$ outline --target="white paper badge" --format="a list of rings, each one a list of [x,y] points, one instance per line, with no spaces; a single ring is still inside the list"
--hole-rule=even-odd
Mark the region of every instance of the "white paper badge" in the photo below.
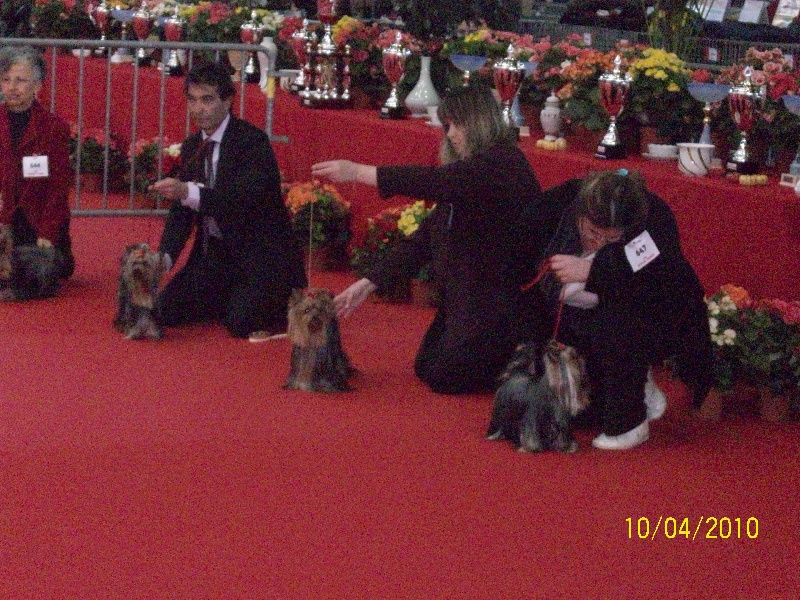
[[[49,176],[48,157],[46,156],[26,156],[22,158],[23,176],[25,178],[40,178]]]
[[[648,232],[644,232],[628,243],[625,247],[626,256],[632,268],[633,272],[637,272],[651,262],[661,254],[652,238]]]

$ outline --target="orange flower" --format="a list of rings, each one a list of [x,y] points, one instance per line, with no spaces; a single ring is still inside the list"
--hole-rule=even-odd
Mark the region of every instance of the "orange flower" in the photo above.
[[[752,300],[746,289],[732,284],[728,284],[721,286],[721,290],[729,296],[731,300],[736,306],[738,309],[747,308],[752,305]]]

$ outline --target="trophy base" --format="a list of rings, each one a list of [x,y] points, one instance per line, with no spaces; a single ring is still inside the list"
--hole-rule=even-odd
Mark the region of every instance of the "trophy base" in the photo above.
[[[261,77],[259,72],[249,72],[244,74],[244,79],[246,83],[259,83]]]
[[[625,148],[621,145],[605,145],[601,143],[597,147],[596,153],[594,155],[595,158],[604,159],[621,159],[626,157],[626,153]]]
[[[757,174],[760,170],[760,165],[757,161],[749,160],[742,162],[736,162],[728,160],[725,165],[725,171],[728,173],[734,173],[748,175]]]
[[[163,71],[164,71],[166,75],[174,77],[180,77],[184,75],[184,71],[182,65],[172,66],[168,65],[163,67]]]
[[[353,99],[333,98],[317,98],[313,96],[309,97],[304,97],[301,102],[302,106],[318,109],[341,109],[352,108],[353,104]]]
[[[380,118],[385,119],[396,119],[394,120],[407,119],[409,112],[407,108],[403,106],[395,107],[391,107],[383,106],[380,110]]]

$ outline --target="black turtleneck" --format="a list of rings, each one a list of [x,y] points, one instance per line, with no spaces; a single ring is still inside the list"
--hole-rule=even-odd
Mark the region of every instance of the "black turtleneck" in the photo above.
[[[15,148],[18,146],[30,121],[31,113],[31,108],[19,112],[7,111],[10,127],[11,140]]]

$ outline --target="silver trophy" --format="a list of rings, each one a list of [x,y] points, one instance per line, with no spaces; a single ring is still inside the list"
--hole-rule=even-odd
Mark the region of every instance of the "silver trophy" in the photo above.
[[[308,19],[304,19],[301,28],[292,34],[290,44],[296,55],[300,68],[296,77],[292,82],[289,90],[293,93],[298,93],[306,89],[306,73],[310,71],[308,48],[309,42],[313,42],[314,33],[309,30],[309,23]]]
[[[752,82],[752,68],[748,65],[743,71],[744,79],[741,83],[731,87],[728,98],[730,113],[733,120],[740,132],[740,141],[738,146],[731,154],[726,164],[726,171],[735,172],[742,174],[754,174],[758,172],[760,166],[757,160],[752,156],[748,143],[748,135],[755,123],[758,110],[764,97],[763,90]]]
[[[407,117],[407,109],[400,100],[397,90],[397,86],[402,79],[405,73],[406,60],[411,53],[408,49],[403,47],[402,42],[402,34],[398,31],[396,35],[396,40],[387,48],[383,50],[382,57],[382,63],[384,71],[392,87],[388,98],[382,107],[380,113],[381,118],[394,119],[401,119]]]
[[[164,24],[164,35],[166,40],[170,42],[178,42],[182,41],[185,27],[185,21],[179,15],[177,8],[176,9],[174,15],[168,18]],[[167,58],[163,63],[163,68],[167,75],[174,76],[183,76],[183,68],[176,49],[169,49],[167,52]]]
[[[92,15],[93,19],[101,34],[100,41],[106,41],[109,30],[111,15],[111,11],[106,4],[104,0],[94,8]],[[104,47],[99,47],[94,50],[97,55],[104,55],[108,49]]]
[[[131,19],[131,25],[137,37],[140,41],[145,41],[152,31],[154,23],[154,19],[145,6],[143,6],[134,13]],[[151,64],[151,58],[142,46],[135,52],[135,61],[144,66]]]
[[[521,86],[526,74],[526,68],[524,62],[517,60],[516,55],[517,51],[513,44],[509,44],[506,57],[497,61],[493,68],[493,76],[495,87],[500,97],[502,105],[502,116],[506,125],[513,128],[514,126],[514,120],[512,116],[512,103]]]
[[[607,131],[598,145],[595,157],[609,159],[625,158],[626,153],[617,133],[616,121],[627,101],[632,80],[631,74],[627,73],[623,75],[621,67],[622,61],[618,54],[614,60],[614,66],[612,72],[607,72],[600,76],[598,84],[601,105],[609,115],[610,123]]]
[[[250,21],[243,23],[240,28],[240,38],[242,43],[256,45],[260,44],[264,36],[264,29],[262,25],[258,20],[257,12],[253,9]],[[259,83],[261,76],[259,66],[253,52],[248,52],[248,57],[245,65],[242,70],[243,77],[247,83]]]

